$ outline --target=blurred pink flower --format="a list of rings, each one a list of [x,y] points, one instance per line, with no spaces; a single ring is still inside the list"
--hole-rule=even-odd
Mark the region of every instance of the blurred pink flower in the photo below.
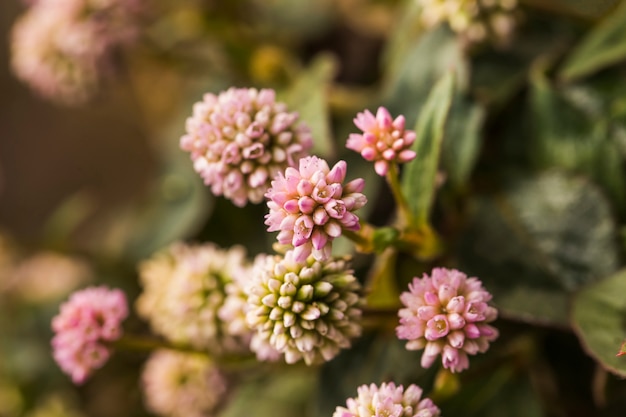
[[[422,398],[423,390],[416,385],[410,384],[405,391],[402,385],[397,386],[392,382],[387,383],[382,383],[379,388],[374,384],[360,386],[357,390],[358,394],[357,398],[349,398],[346,403],[347,407],[337,407],[332,417],[376,417],[380,416],[391,417],[436,417],[440,416],[440,409],[428,398]]]
[[[453,372],[461,371],[469,367],[468,354],[473,355],[479,352],[484,353],[489,347],[489,343],[498,337],[498,331],[487,323],[493,322],[497,317],[497,310],[486,303],[493,297],[482,286],[481,281],[476,278],[468,278],[466,274],[454,269],[434,268],[430,277],[426,274],[420,279],[416,277],[409,286],[409,292],[402,293],[400,298],[405,307],[399,310],[400,324],[396,329],[398,338],[409,340],[406,345],[407,349],[414,350],[424,349],[421,361],[422,367],[429,368],[437,356],[441,353],[443,366]]]
[[[217,95],[208,93],[193,108],[193,115],[186,120],[186,134],[180,139],[180,145],[183,150],[190,152],[194,167],[215,195],[222,195],[238,206],[245,206],[248,202],[257,203],[261,202],[272,178],[279,172],[290,166],[294,166],[301,157],[306,156],[312,145],[310,130],[304,123],[298,123],[298,113],[288,112],[286,104],[275,101],[275,92],[269,89],[239,88],[231,88]]]
[[[146,407],[156,414],[167,417],[211,417],[222,402],[227,391],[226,379],[214,363],[205,355],[185,353],[166,350],[158,350],[151,355],[147,361],[141,376],[142,385]]]
[[[93,97],[99,88],[103,77],[111,73],[113,68],[113,51],[121,46],[129,44],[136,39],[138,31],[137,19],[142,10],[140,0],[109,0],[103,1],[73,0],[40,0],[33,3],[14,25],[11,36],[11,66],[16,76],[41,95],[59,103],[73,105],[81,104]]]
[[[120,289],[110,289],[102,287],[92,287],[73,293],[67,302],[61,305],[59,314],[52,319],[52,328],[55,333],[51,343],[53,348],[53,356],[63,371],[70,375],[74,383],[79,384],[85,381],[92,371],[102,366],[109,358],[112,349],[108,343],[120,338],[122,334],[121,322],[128,316],[128,309],[125,295]]]
[[[389,163],[404,163],[414,159],[416,155],[414,151],[409,149],[415,140],[416,136],[415,132],[411,130],[405,130],[405,118],[401,115],[393,119],[387,109],[383,107],[379,107],[375,116],[368,110],[358,114],[353,123],[364,132],[360,134],[353,133],[348,137],[346,147],[360,153],[367,161],[373,161],[376,173],[381,176],[385,176],[389,168]]]
[[[279,231],[277,239],[280,244],[293,245],[296,261],[301,262],[305,260],[312,254],[318,260],[325,260],[330,257],[333,239],[341,235],[343,230],[355,231],[360,229],[359,218],[353,212],[366,204],[367,199],[361,192],[364,187],[364,180],[360,178],[343,185],[347,167],[345,161],[339,161],[331,170],[326,161],[311,155],[300,160],[299,169],[289,167],[284,173],[279,173],[271,183],[272,187],[266,192],[267,204],[270,210],[264,219],[269,231]]]

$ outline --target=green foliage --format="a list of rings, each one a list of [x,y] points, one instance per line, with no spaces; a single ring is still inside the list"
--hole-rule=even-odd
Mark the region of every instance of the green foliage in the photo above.
[[[585,288],[575,296],[572,311],[572,323],[586,351],[597,360],[603,367],[623,377],[626,376],[626,362],[623,357],[616,357],[626,336],[626,296],[626,269],[620,271],[599,282]]]
[[[441,149],[444,136],[444,128],[454,93],[454,76],[450,71],[437,83],[428,97],[420,112],[415,129],[416,139],[411,149],[416,152],[417,157],[406,165],[403,176],[402,190],[408,201],[409,207],[414,216],[417,225],[421,225],[427,222],[434,200]]]

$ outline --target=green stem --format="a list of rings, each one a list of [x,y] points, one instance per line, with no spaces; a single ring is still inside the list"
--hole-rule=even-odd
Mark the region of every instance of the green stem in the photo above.
[[[397,164],[391,162],[386,177],[387,181],[390,187],[396,203],[398,211],[398,218],[399,224],[403,227],[414,222],[413,216],[407,201],[401,189],[401,185],[399,179],[399,174]]]
[[[120,350],[143,351],[148,352],[159,349],[167,349],[190,353],[201,353],[206,354],[206,352],[186,345],[176,345],[164,340],[130,335],[124,335],[119,339],[113,342],[112,341],[112,346]]]

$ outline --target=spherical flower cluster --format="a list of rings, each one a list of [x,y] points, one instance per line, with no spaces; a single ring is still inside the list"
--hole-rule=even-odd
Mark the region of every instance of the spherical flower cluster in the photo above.
[[[381,176],[386,176],[390,163],[407,163],[416,157],[415,152],[409,149],[414,142],[416,137],[415,131],[405,129],[405,118],[401,115],[393,119],[388,110],[383,107],[379,107],[375,116],[368,110],[357,114],[354,122],[357,127],[362,130],[364,134],[350,134],[346,147],[360,153],[367,161],[373,161],[376,173]]]
[[[216,410],[222,402],[223,397],[227,390],[226,380],[208,357],[196,354],[191,354],[164,350],[160,350],[153,353],[145,364],[141,377],[145,403],[147,409],[156,414],[166,417],[208,417],[214,415]]]
[[[277,239],[280,244],[293,246],[296,261],[302,262],[312,254],[318,260],[328,260],[331,254],[333,239],[341,235],[343,230],[355,231],[360,229],[359,218],[353,212],[366,204],[367,199],[361,192],[364,187],[364,180],[360,178],[343,185],[347,166],[344,161],[339,161],[331,170],[325,160],[311,156],[300,160],[299,169],[288,167],[284,173],[279,173],[271,183],[272,187],[267,192],[269,212],[264,223],[268,226],[268,231],[279,231]]]
[[[382,383],[379,388],[374,384],[360,386],[357,390],[358,394],[358,398],[349,398],[347,401],[347,408],[343,407],[337,407],[332,417],[377,417],[381,416],[390,417],[436,417],[440,416],[440,409],[428,398],[422,398],[423,389],[413,384],[409,385],[405,391],[402,385],[397,386],[392,382],[387,383]]]
[[[514,14],[517,4],[517,0],[416,0],[422,7],[422,20],[427,27],[432,27],[442,22],[447,22],[452,30],[466,37],[469,42],[480,42],[489,37],[496,41],[505,41],[511,36],[516,22]]]
[[[249,310],[247,316],[248,323],[254,331],[252,349],[270,346],[284,354],[287,363],[294,363],[302,359],[309,365],[328,361],[338,354],[340,349],[349,347],[351,338],[360,335],[361,299],[359,295],[361,287],[345,259],[333,259],[326,261],[318,261],[311,257],[303,263],[296,260],[293,251],[289,251],[283,258],[279,256],[268,256],[257,258],[253,275],[254,282],[247,286]]]
[[[312,139],[309,128],[302,123],[298,123],[298,113],[288,112],[286,104],[275,101],[275,92],[269,89],[239,88],[231,88],[217,95],[208,93],[193,108],[193,115],[186,120],[186,133],[180,140],[181,149],[189,152],[195,168],[215,195],[222,195],[238,206],[244,206],[249,202],[260,203],[272,177],[289,166],[294,166],[300,158],[306,156],[312,145]]]
[[[122,334],[121,322],[127,317],[128,311],[125,294],[119,289],[111,290],[105,287],[91,287],[86,289],[73,293],[68,301],[61,305],[60,313],[52,319],[52,328],[55,333],[51,343],[53,348],[53,356],[63,371],[70,375],[74,383],[79,384],[85,381],[92,371],[102,366],[108,360],[112,349],[108,342],[112,342],[120,338]]]
[[[139,314],[150,322],[153,330],[175,343],[188,344],[196,348],[208,350],[215,354],[245,350],[249,340],[249,331],[246,337],[241,328],[237,323],[220,320],[220,311],[224,308],[228,309],[221,315],[232,316],[226,287],[239,277],[247,277],[250,266],[245,257],[244,247],[236,246],[224,251],[213,244],[193,245],[175,243],[166,250],[158,253],[141,264],[139,273],[143,291],[137,299],[136,306]]]
[[[12,32],[12,51],[11,64],[14,74],[41,95],[60,103],[72,105],[84,103],[96,93],[103,77],[111,72],[113,65],[113,53],[118,47],[129,44],[137,37],[137,18],[142,9],[140,0],[40,0],[33,3],[27,11],[16,22]]]
[[[430,277],[426,274],[420,279],[416,277],[409,286],[409,292],[401,293],[401,301],[405,307],[399,310],[400,324],[396,329],[398,337],[409,341],[406,345],[407,349],[414,350],[424,349],[420,364],[426,368],[431,366],[437,356],[441,353],[443,366],[453,372],[461,371],[469,367],[468,354],[473,355],[479,352],[483,353],[488,349],[489,343],[498,337],[498,331],[488,323],[493,322],[497,317],[497,310],[486,303],[493,297],[482,286],[481,281],[476,278],[468,278],[466,274],[454,269],[434,268]]]

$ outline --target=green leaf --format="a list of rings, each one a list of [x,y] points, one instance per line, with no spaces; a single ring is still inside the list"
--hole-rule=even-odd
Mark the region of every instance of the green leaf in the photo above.
[[[392,114],[404,114],[409,126],[414,124],[421,108],[425,102],[433,85],[447,73],[453,71],[460,84],[465,85],[469,72],[469,65],[459,38],[444,25],[424,32],[420,20],[420,10],[416,2],[407,2],[406,8],[401,12],[401,19],[386,46],[383,59],[383,72],[384,76],[383,92],[385,105]]]
[[[573,51],[563,65],[560,74],[561,78],[567,81],[578,79],[591,74],[609,66],[625,60],[626,58],[626,3],[622,3],[617,8],[591,30],[578,46]]]
[[[482,128],[486,113],[484,108],[478,104],[457,93],[454,98],[447,121],[441,154],[441,165],[446,174],[447,179],[455,189],[465,185],[469,179],[472,170],[475,164],[482,142]]]
[[[281,97],[289,106],[291,110],[299,113],[300,119],[308,124],[312,131],[313,139],[313,153],[325,158],[331,157],[335,154],[334,143],[330,127],[328,99],[328,89],[336,73],[338,64],[335,57],[328,54],[321,54],[316,57],[308,68],[300,74],[298,78]]]
[[[602,281],[588,287],[579,292],[574,299],[572,311],[572,324],[586,351],[608,370],[624,377],[626,376],[626,358],[616,356],[626,336],[626,270],[622,270],[614,275]]]
[[[448,72],[434,86],[421,111],[415,128],[416,134],[416,139],[411,149],[417,153],[416,158],[406,165],[403,174],[402,191],[406,198],[410,208],[418,225],[426,223],[433,203],[436,185],[436,178],[438,170],[445,123],[449,112],[454,92],[454,76],[452,72]]]
[[[619,209],[626,209],[626,177],[619,149],[619,137],[623,123],[619,114],[615,113],[615,106],[619,103],[617,98],[612,97],[611,93],[592,86],[574,86],[557,91],[548,82],[544,75],[537,73],[533,75],[531,100],[532,138],[529,154],[532,162],[540,169],[555,167],[564,168],[575,173],[586,174],[604,188]]]
[[[311,415],[306,411],[310,409],[310,400],[316,385],[317,373],[303,368],[284,369],[284,370],[240,384],[229,400],[225,409],[220,413],[218,417],[247,417],[251,415],[259,417],[285,417]]]
[[[601,192],[583,178],[572,178],[557,172],[551,172],[535,177],[517,176],[506,180],[501,194],[474,200],[474,213],[469,227],[459,245],[459,262],[461,269],[482,279],[486,287],[494,296],[494,301],[504,316],[511,316],[525,321],[566,326],[569,322],[567,312],[569,294],[584,285],[598,280],[614,272],[618,266],[618,249],[616,244],[615,227],[610,206]]]

